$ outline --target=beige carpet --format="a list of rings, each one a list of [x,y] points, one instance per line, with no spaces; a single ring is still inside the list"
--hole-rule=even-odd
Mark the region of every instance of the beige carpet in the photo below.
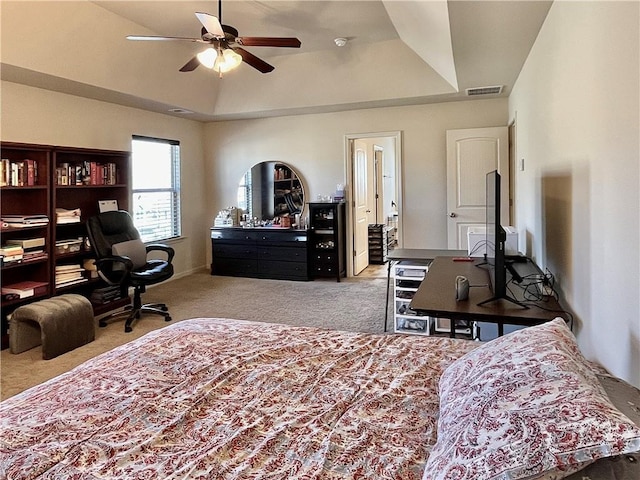
[[[386,282],[386,268],[378,268],[371,276],[343,279],[340,283],[330,279],[310,282],[299,282],[213,276],[204,271],[150,288],[143,297],[144,302],[167,302],[173,318],[172,323],[189,318],[204,317],[222,317],[285,324],[377,333],[384,330]],[[111,323],[105,328],[96,328],[96,341],[50,360],[43,360],[41,346],[20,354],[13,355],[7,350],[2,350],[0,358],[1,398],[5,399],[62,373],[99,354],[139,337],[148,332],[169,325],[160,316],[146,315],[135,323],[131,333],[124,333],[124,325],[122,321]],[[387,324],[392,326],[391,313]]]

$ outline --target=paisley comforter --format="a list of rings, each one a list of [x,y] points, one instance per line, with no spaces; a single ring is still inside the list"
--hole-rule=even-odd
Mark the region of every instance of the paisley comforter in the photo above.
[[[200,318],[176,323],[92,359],[69,372],[0,403],[0,478],[19,479],[362,479],[420,479],[431,447],[435,444],[439,405],[438,381],[444,368],[457,358],[476,347],[477,343],[457,339],[341,332],[226,319]]]

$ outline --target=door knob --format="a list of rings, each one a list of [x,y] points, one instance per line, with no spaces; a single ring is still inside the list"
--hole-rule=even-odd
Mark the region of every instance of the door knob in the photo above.
[[[451,218],[456,218],[457,216],[458,215],[454,212],[452,212],[447,215]]]

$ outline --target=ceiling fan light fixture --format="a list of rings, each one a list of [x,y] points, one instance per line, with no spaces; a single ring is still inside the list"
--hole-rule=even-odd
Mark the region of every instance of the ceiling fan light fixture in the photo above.
[[[222,74],[227,72],[239,66],[242,62],[242,57],[237,53],[229,48],[227,48],[218,53],[218,55],[213,66],[214,70]]]
[[[213,69],[216,61],[218,57],[218,53],[216,51],[213,47],[210,47],[205,50],[197,54],[197,57],[201,64],[206,68]]]

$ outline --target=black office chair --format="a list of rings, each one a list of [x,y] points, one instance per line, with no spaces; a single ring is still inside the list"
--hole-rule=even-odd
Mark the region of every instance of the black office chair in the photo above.
[[[128,212],[120,210],[101,213],[87,220],[88,236],[96,257],[96,264],[99,276],[112,286],[119,285],[123,295],[128,295],[129,286],[134,288],[133,302],[122,311],[106,316],[100,320],[99,325],[105,328],[109,319],[126,314],[125,332],[132,332],[132,323],[144,313],[151,313],[164,316],[166,321],[172,320],[166,304],[142,304],[141,294],[145,292],[147,286],[162,282],[170,278],[174,272],[172,262],[175,253],[172,247],[161,244],[145,245],[140,239],[139,233],[134,226],[132,219]],[[147,253],[153,251],[162,251],[164,259],[147,259]]]

